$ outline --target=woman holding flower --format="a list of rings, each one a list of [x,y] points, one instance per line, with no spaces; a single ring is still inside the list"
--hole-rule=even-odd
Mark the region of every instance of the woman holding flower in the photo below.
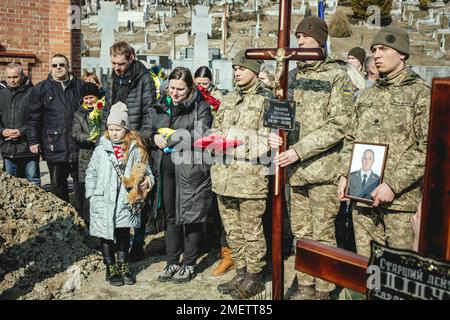
[[[105,104],[104,99],[98,99],[101,97],[98,86],[94,83],[86,82],[81,89],[81,95],[82,99],[80,108],[75,113],[73,123],[72,135],[79,148],[78,168],[79,172],[80,193],[84,195],[85,193],[85,173],[97,141],[99,139],[100,127],[102,118],[103,108]],[[79,213],[88,227],[89,225],[89,202],[83,195],[82,207]]]

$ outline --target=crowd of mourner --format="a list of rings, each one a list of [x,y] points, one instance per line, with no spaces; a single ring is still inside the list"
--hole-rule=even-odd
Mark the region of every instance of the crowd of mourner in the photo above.
[[[113,72],[104,88],[96,73],[85,71],[80,79],[70,72],[70,60],[60,53],[51,57],[49,78],[34,85],[18,63],[6,65],[6,80],[0,83],[0,149],[5,172],[41,187],[39,160],[47,162],[52,194],[69,203],[69,174],[73,182],[73,204],[92,236],[98,238],[106,270],[106,281],[115,286],[132,285],[137,281],[129,264],[144,259],[146,226],[151,222],[162,220],[167,263],[156,277],[161,282],[186,283],[195,278],[197,261],[205,249],[203,243],[212,243],[220,249],[219,259],[211,272],[218,278],[231,270],[236,274],[229,282],[218,281],[217,291],[237,299],[247,299],[264,291],[268,275],[272,186],[276,165],[287,169],[285,192],[290,229],[284,229],[288,239],[306,238],[331,246],[342,246],[336,232],[336,216],[343,211],[352,221],[355,241],[353,251],[369,257],[371,239],[392,247],[412,249],[416,247],[422,178],[424,173],[430,101],[430,89],[426,82],[406,65],[410,52],[409,36],[405,30],[394,27],[384,27],[374,36],[367,54],[364,48],[349,49],[347,61],[334,60],[329,56],[319,61],[299,61],[296,68],[289,73],[289,98],[296,102],[295,129],[288,132],[286,151],[277,154],[278,148],[284,143],[277,131],[263,126],[266,101],[274,99],[273,88],[279,80],[272,64],[246,58],[244,49],[233,56],[233,90],[226,92],[215,86],[211,70],[205,65],[192,72],[188,68],[177,67],[169,72],[156,65],[149,68],[136,59],[135,49],[126,42],[117,42],[109,49]],[[329,30],[325,20],[310,16],[300,21],[295,32],[299,48],[325,48]],[[336,285],[297,271],[298,288],[292,299],[327,300]],[[360,161],[360,169],[350,172],[349,165],[354,143],[359,141],[390,145],[382,179],[372,168],[376,156],[372,149],[365,150]]]

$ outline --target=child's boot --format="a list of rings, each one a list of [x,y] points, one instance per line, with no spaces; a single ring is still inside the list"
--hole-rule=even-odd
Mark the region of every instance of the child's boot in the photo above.
[[[106,243],[102,243],[102,253],[104,262],[106,266],[106,273],[105,280],[109,282],[112,285],[116,286],[120,286],[124,284],[124,281],[117,267],[115,262],[115,258],[113,250],[113,244]]]
[[[136,279],[134,275],[131,273],[129,264],[127,254],[126,252],[119,252],[121,251],[117,252],[118,268],[123,279],[123,282],[128,285],[132,285],[136,283]]]

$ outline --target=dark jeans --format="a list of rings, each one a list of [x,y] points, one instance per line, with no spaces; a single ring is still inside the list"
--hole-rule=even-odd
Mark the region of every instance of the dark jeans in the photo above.
[[[81,199],[80,203],[81,205],[79,213],[80,216],[84,221],[89,228],[90,220],[90,204],[88,199],[86,199],[85,194],[85,182],[80,182],[79,185],[79,190]]]
[[[69,202],[69,196],[68,181],[69,173],[73,180],[74,202],[74,206],[77,211],[80,212],[82,207],[81,203],[82,201],[82,195],[79,189],[78,170],[78,163],[60,162],[53,163],[47,162],[48,167],[50,176],[51,183],[52,193],[64,201]]]
[[[34,184],[39,187],[41,183],[40,175],[39,162],[39,157],[27,157],[23,158],[4,158],[4,166],[5,172],[13,176],[20,178],[26,178],[30,182]]]
[[[182,225],[176,225],[176,195],[177,193],[175,181],[175,167],[169,154],[163,156],[161,167],[162,185],[162,191],[163,201],[166,223],[165,238],[168,264],[179,264],[179,259],[182,252],[183,254],[183,265],[194,266],[200,251],[200,245],[203,234],[203,223],[198,223]]]
[[[135,228],[134,231],[133,241],[133,245],[144,245],[145,243],[145,238],[146,226],[148,222],[151,209],[150,200],[146,200],[146,203],[142,209],[141,214],[141,224],[139,228]]]

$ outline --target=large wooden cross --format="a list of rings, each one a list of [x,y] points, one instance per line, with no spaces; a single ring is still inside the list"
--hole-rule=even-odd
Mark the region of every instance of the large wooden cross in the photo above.
[[[450,115],[450,78],[433,80],[426,166],[419,245],[419,252],[423,255],[443,260],[450,260],[450,129],[448,122]],[[331,247],[309,240],[302,239],[297,241],[295,268],[298,270],[337,284],[343,287],[355,290],[361,293],[365,293],[367,289],[366,280],[368,276],[366,272],[369,259],[351,252]]]
[[[319,48],[308,49],[290,48],[291,9],[292,5],[291,0],[280,0],[279,5],[278,36],[277,48],[246,49],[246,57],[250,59],[267,60],[276,60],[276,68],[274,94],[281,100],[285,100],[287,96],[288,72],[288,60],[295,60],[309,61],[314,60],[323,60],[327,57],[325,49]],[[277,166],[276,175],[274,181],[274,192],[272,204],[272,263],[272,299],[279,300],[283,298],[284,290],[284,269],[282,255],[282,238],[283,230],[282,225],[283,213],[283,201],[285,178],[285,169],[281,169]],[[279,148],[278,153],[283,153],[286,149],[286,132],[280,129],[280,136],[284,142]]]

